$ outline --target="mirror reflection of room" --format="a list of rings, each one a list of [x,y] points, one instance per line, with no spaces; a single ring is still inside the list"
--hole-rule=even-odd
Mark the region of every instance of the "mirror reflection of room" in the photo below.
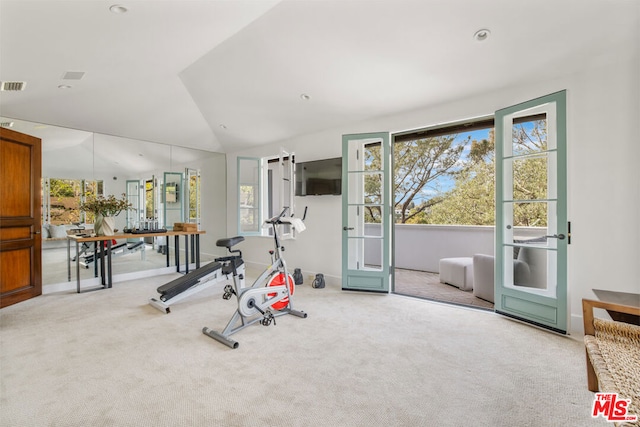
[[[225,156],[221,154],[107,135],[10,119],[14,124],[13,129],[42,139],[42,277],[44,285],[75,283],[75,242],[70,242],[71,255],[67,255],[67,235],[72,234],[94,234],[95,215],[79,208],[88,195],[120,198],[124,197],[132,208],[117,215],[115,228],[121,233],[126,229],[149,227],[172,229],[175,222],[195,222],[199,229],[219,235],[224,234],[224,224],[220,221],[212,221],[208,224],[202,224],[200,178],[202,169],[209,169],[215,174],[225,170]],[[140,238],[132,237],[113,241],[112,263],[115,275],[148,271],[160,271],[167,268],[166,248],[173,243],[162,236]],[[98,260],[91,242],[79,246],[80,279],[84,282],[96,277]],[[224,209],[206,201],[213,218],[224,217]],[[215,258],[215,249],[208,251],[206,242],[201,249],[201,260],[206,261]],[[225,194],[224,183],[220,188],[212,189],[211,194]],[[183,252],[180,261],[185,263]]]

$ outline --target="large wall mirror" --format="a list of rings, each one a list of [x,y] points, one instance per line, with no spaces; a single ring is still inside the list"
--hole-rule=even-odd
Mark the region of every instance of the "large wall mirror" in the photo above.
[[[171,229],[174,222],[196,222],[205,233],[200,240],[202,262],[221,255],[214,242],[226,233],[226,162],[224,154],[161,144],[1,117],[3,126],[9,126],[13,130],[42,139],[43,215],[42,263],[43,285],[57,284],[68,282],[66,233],[71,229],[82,228],[90,230],[95,219],[77,209],[80,201],[87,193],[120,196],[124,195],[135,208],[116,216],[116,229],[132,228],[146,220],[158,221],[158,226]],[[166,268],[165,244],[172,245],[159,238],[117,240],[117,244],[125,244],[126,249],[114,256],[114,275]],[[81,280],[94,278],[95,264],[91,258],[81,253]],[[79,248],[88,254],[93,248]],[[76,272],[72,271],[72,283]],[[73,247],[72,259],[76,253]]]

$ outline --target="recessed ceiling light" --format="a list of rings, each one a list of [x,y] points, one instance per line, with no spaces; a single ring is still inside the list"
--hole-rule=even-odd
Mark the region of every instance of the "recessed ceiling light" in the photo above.
[[[488,39],[491,33],[491,31],[487,29],[481,29],[476,32],[473,37],[476,41],[480,42],[484,41]]]
[[[57,87],[60,89],[68,89],[72,88],[72,86],[64,84],[62,84]]]
[[[113,5],[109,7],[109,9],[112,13],[119,14],[123,14],[127,12],[128,10],[128,8],[124,6],[120,5]]]
[[[304,93],[300,95],[300,98],[303,100],[307,101],[311,99],[311,98],[308,94],[304,94]]]

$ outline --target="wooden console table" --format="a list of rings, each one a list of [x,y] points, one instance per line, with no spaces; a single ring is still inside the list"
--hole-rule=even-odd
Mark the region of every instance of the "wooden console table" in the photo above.
[[[75,259],[76,265],[76,269],[77,292],[81,293],[80,276],[79,244],[84,243],[93,242],[96,246],[96,251],[107,256],[99,256],[100,267],[101,287],[92,290],[111,288],[113,283],[111,252],[112,240],[123,239],[129,239],[149,237],[165,237],[174,236],[175,256],[176,271],[180,273],[180,248],[179,237],[184,235],[185,249],[185,272],[189,273],[189,248],[191,247],[192,262],[195,262],[196,268],[200,268],[200,235],[207,233],[204,231],[165,231],[167,232],[139,233],[119,233],[112,236],[83,236],[71,235],[67,236],[67,253],[68,281],[71,281],[71,241],[75,242],[76,255]],[[170,267],[170,254],[169,245],[166,246],[166,259],[167,267]],[[98,259],[97,255],[94,259],[97,268]]]

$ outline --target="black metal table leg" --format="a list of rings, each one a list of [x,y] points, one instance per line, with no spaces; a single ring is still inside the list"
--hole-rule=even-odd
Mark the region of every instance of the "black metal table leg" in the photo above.
[[[195,246],[196,250],[195,255],[196,268],[200,268],[200,236],[199,234],[195,234]]]
[[[100,255],[101,283],[104,289],[105,287],[106,289],[105,262],[105,241],[101,239],[100,244]]]
[[[94,259],[93,257],[94,265],[94,277],[98,277],[98,246],[102,247],[102,244],[97,241],[94,241]]]
[[[187,234],[184,235],[185,239],[185,271],[187,275],[189,272],[189,235]]]
[[[189,236],[191,245],[191,263],[195,262],[195,247],[194,249],[195,241],[194,236],[193,234]]]
[[[175,257],[176,271],[180,273],[180,264],[179,245],[179,236],[175,234],[174,238],[174,242],[175,248],[174,247],[175,253]]]
[[[166,256],[166,266],[169,267],[170,265],[170,257],[168,241],[168,236],[165,236],[164,240],[165,242],[165,246],[164,244]]]
[[[77,293],[80,293],[80,271],[79,262],[80,264],[79,255],[79,243],[76,239],[76,271],[77,289]]]
[[[107,286],[108,288],[112,288],[113,281],[112,280],[112,265],[111,254],[112,240],[108,238],[107,243],[106,254],[107,258],[108,276]]]
[[[71,281],[71,259],[70,252],[71,254],[70,247],[70,243],[71,241],[69,237],[67,237],[67,265],[68,277],[68,281]],[[76,240],[76,250],[78,250],[78,244]],[[78,256],[76,253],[76,260]]]

